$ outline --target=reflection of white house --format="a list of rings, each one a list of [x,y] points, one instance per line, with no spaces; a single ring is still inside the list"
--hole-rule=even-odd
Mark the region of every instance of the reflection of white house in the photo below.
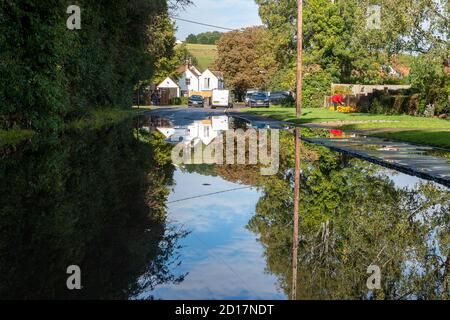
[[[211,91],[216,89],[223,90],[224,88],[224,78],[223,73],[216,71],[211,71],[207,68],[201,75],[199,78],[200,84],[200,90],[198,91]]]
[[[162,134],[167,138],[168,138],[175,134],[175,129],[173,128],[158,128],[158,131]]]
[[[195,145],[200,142],[203,142],[203,144],[208,145],[217,137],[224,131],[229,130],[229,121],[227,116],[215,116],[210,119],[204,120],[196,121],[192,123],[186,127],[182,128],[158,128],[156,129],[166,137],[168,142],[174,143],[178,143],[183,142],[186,144],[190,144]]]

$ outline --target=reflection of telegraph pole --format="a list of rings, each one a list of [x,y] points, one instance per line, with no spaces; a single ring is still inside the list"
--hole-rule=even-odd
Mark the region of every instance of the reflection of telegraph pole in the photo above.
[[[302,113],[302,50],[303,44],[302,40],[303,32],[303,7],[302,0],[297,0],[298,4],[298,22],[297,29],[298,27],[297,38],[297,90],[296,94],[297,98],[296,109],[296,117],[299,118]]]
[[[301,153],[300,147],[301,143],[300,138],[300,129],[296,127],[295,132],[295,175],[294,198],[294,216],[293,247],[292,266],[293,270],[292,279],[292,300],[296,300],[297,296],[297,283],[298,261],[298,250],[299,228],[299,212],[300,190],[300,151]],[[303,0],[297,0],[298,13],[297,20],[297,70],[296,111],[296,117],[300,119],[302,112],[302,65],[303,35]]]
[[[295,175],[294,198],[294,217],[293,246],[292,267],[293,271],[292,278],[292,300],[296,300],[297,296],[297,283],[298,261],[298,254],[299,232],[299,213],[300,191],[300,187],[301,161],[300,157],[301,155],[301,151],[300,128],[296,128],[294,132],[295,132]]]

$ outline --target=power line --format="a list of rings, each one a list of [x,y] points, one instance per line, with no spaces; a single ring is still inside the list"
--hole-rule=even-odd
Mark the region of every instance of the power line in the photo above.
[[[200,198],[219,194],[226,193],[239,190],[248,189],[253,188],[251,187],[240,187],[242,188],[237,188],[226,190],[216,192],[202,195],[190,197],[188,198],[176,200],[168,202],[168,204],[169,204],[186,201],[189,200]]]
[[[234,29],[228,28],[214,25],[203,23],[195,21],[185,19],[177,17],[172,17],[172,19],[186,22],[199,25],[206,26],[210,27],[224,30],[231,31],[236,30]]]

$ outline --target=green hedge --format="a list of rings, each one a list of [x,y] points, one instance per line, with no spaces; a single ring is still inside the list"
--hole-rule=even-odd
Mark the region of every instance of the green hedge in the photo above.
[[[141,79],[149,79],[153,71],[154,57],[149,54],[147,49],[149,38],[148,27],[157,17],[167,13],[166,0],[138,0],[96,1],[80,0],[75,3],[81,7],[81,30],[67,30],[66,23],[69,16],[66,11],[71,2],[64,0],[48,0],[32,1],[19,0],[15,1],[3,1],[0,7],[0,75],[2,84],[0,88],[0,128],[7,129],[18,125],[22,128],[35,129],[59,129],[65,121],[84,115],[93,109],[105,106],[131,107],[133,86]]]

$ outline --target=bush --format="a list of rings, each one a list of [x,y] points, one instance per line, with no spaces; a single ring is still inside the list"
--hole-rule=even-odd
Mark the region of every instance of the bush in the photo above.
[[[182,103],[182,102],[181,98],[177,97],[173,97],[175,98],[171,98],[169,102],[170,105],[181,105]]]
[[[429,55],[422,55],[415,59],[414,63],[413,63],[410,76],[412,88],[416,93],[420,94],[419,111],[422,115],[428,105],[435,105],[435,114],[438,114],[450,112],[450,103],[449,99],[450,89],[450,77],[444,72],[443,59],[438,55],[427,54]]]
[[[169,104],[172,105],[176,106],[183,105],[188,105],[188,97],[175,97],[171,99],[170,98]]]

